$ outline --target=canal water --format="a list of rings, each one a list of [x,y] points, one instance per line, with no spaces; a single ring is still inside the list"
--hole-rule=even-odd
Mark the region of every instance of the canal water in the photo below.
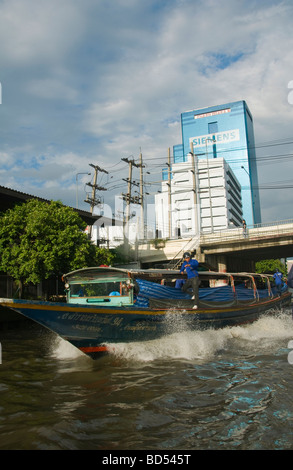
[[[142,450],[171,452],[177,450],[191,451],[202,450],[293,450],[293,363],[290,359],[290,342],[293,338],[293,324],[291,310],[279,311],[278,316],[266,316],[252,325],[199,332],[175,332],[157,341],[116,346],[110,355],[94,361],[80,353],[66,342],[44,329],[28,322],[20,328],[15,327],[0,329],[1,356],[0,373],[0,450],[93,450],[117,452]]]

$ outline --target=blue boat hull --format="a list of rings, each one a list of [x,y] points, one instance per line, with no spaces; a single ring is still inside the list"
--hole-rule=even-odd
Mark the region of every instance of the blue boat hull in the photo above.
[[[90,306],[75,304],[5,299],[0,300],[1,305],[12,309],[56,333],[86,354],[95,359],[108,351],[108,344],[125,342],[146,341],[153,340],[178,331],[213,328],[220,328],[253,322],[270,309],[285,307],[291,305],[291,295],[288,291],[280,296],[258,302],[245,303],[214,308],[201,308],[193,310],[189,301],[179,307],[147,308],[131,306],[119,307]]]

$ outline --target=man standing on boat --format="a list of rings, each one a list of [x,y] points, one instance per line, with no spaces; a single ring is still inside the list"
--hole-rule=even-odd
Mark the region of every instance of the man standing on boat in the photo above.
[[[283,275],[277,268],[273,276],[275,283],[276,288],[279,296],[281,295],[282,290],[283,280],[282,282]]]
[[[186,292],[189,287],[192,287],[193,294],[192,299],[195,300],[195,304],[192,309],[198,309],[199,297],[198,293],[199,283],[198,268],[199,262],[195,259],[191,259],[191,254],[187,251],[184,255],[184,261],[181,267],[180,272],[183,276],[185,270],[187,275],[187,279],[186,283],[182,287],[183,292]]]

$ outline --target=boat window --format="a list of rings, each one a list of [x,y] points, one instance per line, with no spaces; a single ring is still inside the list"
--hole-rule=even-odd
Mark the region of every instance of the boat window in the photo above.
[[[70,290],[71,297],[88,297],[109,296],[129,296],[129,291],[127,288],[125,283],[121,282],[113,281],[114,282],[109,281],[109,282],[98,283],[76,284],[71,285]]]

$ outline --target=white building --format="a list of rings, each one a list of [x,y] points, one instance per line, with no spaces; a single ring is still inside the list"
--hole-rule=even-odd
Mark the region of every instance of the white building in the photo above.
[[[239,183],[227,162],[223,158],[205,159],[198,160],[190,154],[186,162],[174,163],[168,174],[168,179],[162,181],[161,193],[155,195],[156,225],[158,238],[170,238],[185,237],[211,231],[220,230],[242,225],[242,211],[241,188]]]
[[[132,246],[136,243],[139,237],[139,228],[138,223],[130,223],[128,227],[120,225],[121,226],[109,226],[99,227],[98,235],[99,237],[99,245],[105,247],[112,249],[117,247],[121,245],[125,242],[129,242]]]

